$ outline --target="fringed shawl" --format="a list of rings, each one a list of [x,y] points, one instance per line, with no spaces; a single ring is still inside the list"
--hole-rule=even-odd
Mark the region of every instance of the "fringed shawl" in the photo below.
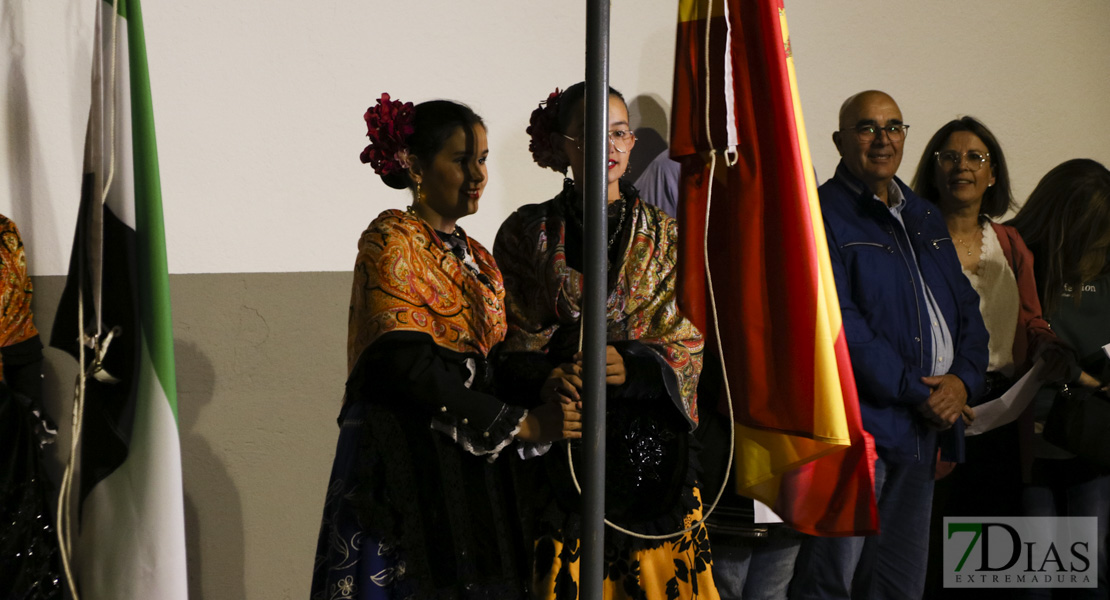
[[[630,200],[629,215],[631,235],[618,234],[618,239],[627,239],[620,266],[611,265],[609,280],[614,283],[607,300],[608,341],[638,340],[659,354],[676,376],[679,397],[672,399],[693,428],[697,424],[696,389],[702,365],[703,340],[699,331],[679,311],[676,300],[677,223],[654,207],[637,199]],[[552,336],[561,327],[579,327],[584,276],[567,265],[565,248],[566,230],[566,199],[562,195],[550,201],[521,207],[502,224],[495,242],[494,251],[504,275],[509,326],[503,349],[508,352],[548,352]]]
[[[2,280],[0,291],[0,347],[7,347],[27,340],[39,334],[33,323],[31,305],[33,290],[31,282],[27,272],[24,248],[18,229],[14,222],[0,214],[0,276]],[[2,363],[0,363],[0,380],[3,379]]]
[[[352,370],[362,352],[384,334],[395,331],[426,332],[438,346],[460,353],[486,356],[492,347],[503,339],[506,329],[503,282],[493,257],[485,248],[467,236],[469,251],[483,277],[464,264],[439,237],[433,229],[416,215],[396,210],[387,210],[372,222],[360,238],[355,267],[349,316],[348,339],[348,372]]]

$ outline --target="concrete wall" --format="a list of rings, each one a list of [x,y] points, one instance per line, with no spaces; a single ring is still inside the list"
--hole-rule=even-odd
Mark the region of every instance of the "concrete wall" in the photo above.
[[[498,225],[515,206],[554,195],[560,178],[535,167],[526,152],[527,113],[554,87],[582,79],[583,3],[433,0],[413,2],[322,0],[316,2],[199,0],[191,3],[147,2],[144,8],[162,171],[176,343],[191,593],[194,599],[277,599],[306,597],[322,500],[337,432],[335,424],[345,367],[344,345],[351,264],[358,234],[381,209],[406,205],[406,194],[386,189],[356,157],[364,143],[361,113],[383,91],[414,102],[445,95],[467,101],[485,116],[491,132],[491,180],[480,214],[462,222],[481,242],[491,242]],[[892,92],[911,126],[902,176],[908,180],[924,143],[937,127],[960,114],[975,114],[995,130],[1008,152],[1019,202],[1049,168],[1070,157],[1085,156],[1110,163],[1110,3],[1100,0],[1018,0],[1003,2],[854,0],[849,2],[798,0],[787,3],[795,60],[815,164],[821,179],[827,178],[838,160],[830,139],[843,98],[873,86]],[[61,288],[75,217],[87,105],[93,1],[0,2],[0,81],[7,93],[0,100],[0,212],[15,219],[24,233],[35,278],[37,323],[47,335]],[[640,163],[661,147],[669,121],[675,2],[660,0],[613,0],[612,81],[629,97],[634,125],[648,128],[632,158]],[[46,350],[50,405],[62,428],[64,449],[74,369],[68,356]]]
[[[306,598],[323,500],[338,430],[335,421],[341,401],[345,371],[346,315],[351,282],[350,273],[292,273],[284,274],[212,274],[171,276],[186,518],[190,597],[195,599]],[[45,351],[48,409],[62,427],[52,467],[58,481],[64,464],[61,455],[68,452],[70,409],[77,362],[63,352],[50,348]],[[63,276],[34,278],[36,321],[44,340],[49,338],[53,314],[64,284]]]
[[[350,268],[354,240],[374,214],[409,202],[406,192],[390,190],[357,157],[365,143],[362,113],[383,92],[414,103],[442,96],[466,101],[485,117],[490,131],[490,180],[478,215],[462,220],[469,233],[487,243],[514,207],[550,197],[559,189],[559,175],[536,168],[526,150],[528,113],[552,90],[582,80],[584,69],[584,3],[509,0],[396,2],[383,0],[239,0],[146,3],[144,11],[171,273],[344,271]],[[1110,4],[1104,0],[1015,0],[999,2],[885,0],[790,0],[787,9],[802,101],[819,178],[830,175],[838,157],[830,141],[840,103],[850,94],[871,87],[888,90],[900,103],[910,130],[902,176],[909,177],[925,142],[942,123],[961,114],[976,114],[995,130],[1010,156],[1016,196],[1024,200],[1042,174],[1066,159],[1083,156],[1110,161],[1110,35]],[[0,47],[9,53],[0,66],[0,128],[7,141],[0,146],[0,210],[27,232],[33,275],[64,274],[75,219],[88,100],[94,0],[0,1]],[[611,82],[631,100],[633,125],[668,135],[676,7],[674,0],[613,0]],[[663,138],[643,132],[638,158],[649,158]]]

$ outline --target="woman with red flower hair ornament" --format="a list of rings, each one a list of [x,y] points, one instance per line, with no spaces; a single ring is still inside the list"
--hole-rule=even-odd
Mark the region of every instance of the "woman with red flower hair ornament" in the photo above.
[[[690,433],[697,424],[696,390],[701,372],[703,345],[701,333],[678,310],[676,299],[677,223],[659,209],[640,200],[637,190],[622,179],[635,141],[623,96],[609,89],[608,195],[607,406],[606,518],[614,525],[605,532],[604,597],[660,600],[678,598],[719,599],[711,572],[711,557],[696,478],[695,454]],[[583,279],[583,158],[584,84],[578,83],[561,93],[557,90],[533,112],[529,129],[533,158],[542,167],[574,174],[552,200],[520,207],[500,226],[493,252],[504,275],[509,329],[495,365],[500,397],[526,408],[566,402],[583,402],[580,344]],[[530,495],[521,497],[527,539],[533,540],[533,597],[541,599],[578,598],[580,546],[580,499],[575,472],[581,472],[576,441],[550,447],[541,460],[521,462],[518,474]]]
[[[506,327],[502,278],[490,253],[456,225],[458,220],[475,212],[487,181],[487,140],[484,122],[467,106],[442,99],[415,105],[393,101],[385,93],[365,115],[370,143],[361,156],[390,188],[411,190],[413,204],[406,210],[387,210],[372,221],[359,240],[349,314],[347,379],[336,455],[326,496],[311,593],[311,599],[361,598],[519,599],[527,596],[527,566],[507,460],[497,458],[515,442],[525,453],[531,445],[580,436],[580,413],[573,403],[547,405],[528,410],[503,403],[491,394],[487,354],[502,340]]]

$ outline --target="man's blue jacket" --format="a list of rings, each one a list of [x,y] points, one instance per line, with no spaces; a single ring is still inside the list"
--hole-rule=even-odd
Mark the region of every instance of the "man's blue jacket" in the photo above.
[[[864,429],[874,437],[880,456],[893,462],[932,462],[937,446],[936,432],[916,408],[927,400],[931,390],[920,379],[932,374],[932,337],[921,278],[931,291],[952,335],[955,357],[947,372],[958,377],[966,385],[969,402],[982,394],[988,359],[988,334],[981,318],[978,296],[963,273],[943,216],[935,205],[917,196],[899,178],[894,180],[904,195],[906,203],[901,213],[904,231],[886,206],[840,164],[835,177],[819,187],[820,202],[842,317],[857,387]],[[945,459],[963,459],[963,422],[959,420],[944,436]]]

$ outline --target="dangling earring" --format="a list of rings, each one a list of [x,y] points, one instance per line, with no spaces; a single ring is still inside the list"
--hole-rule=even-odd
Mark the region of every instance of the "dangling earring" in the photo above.
[[[420,182],[414,180],[415,186],[415,197],[411,205],[406,207],[406,212],[411,215],[417,215],[414,206],[420,202],[422,198]]]

